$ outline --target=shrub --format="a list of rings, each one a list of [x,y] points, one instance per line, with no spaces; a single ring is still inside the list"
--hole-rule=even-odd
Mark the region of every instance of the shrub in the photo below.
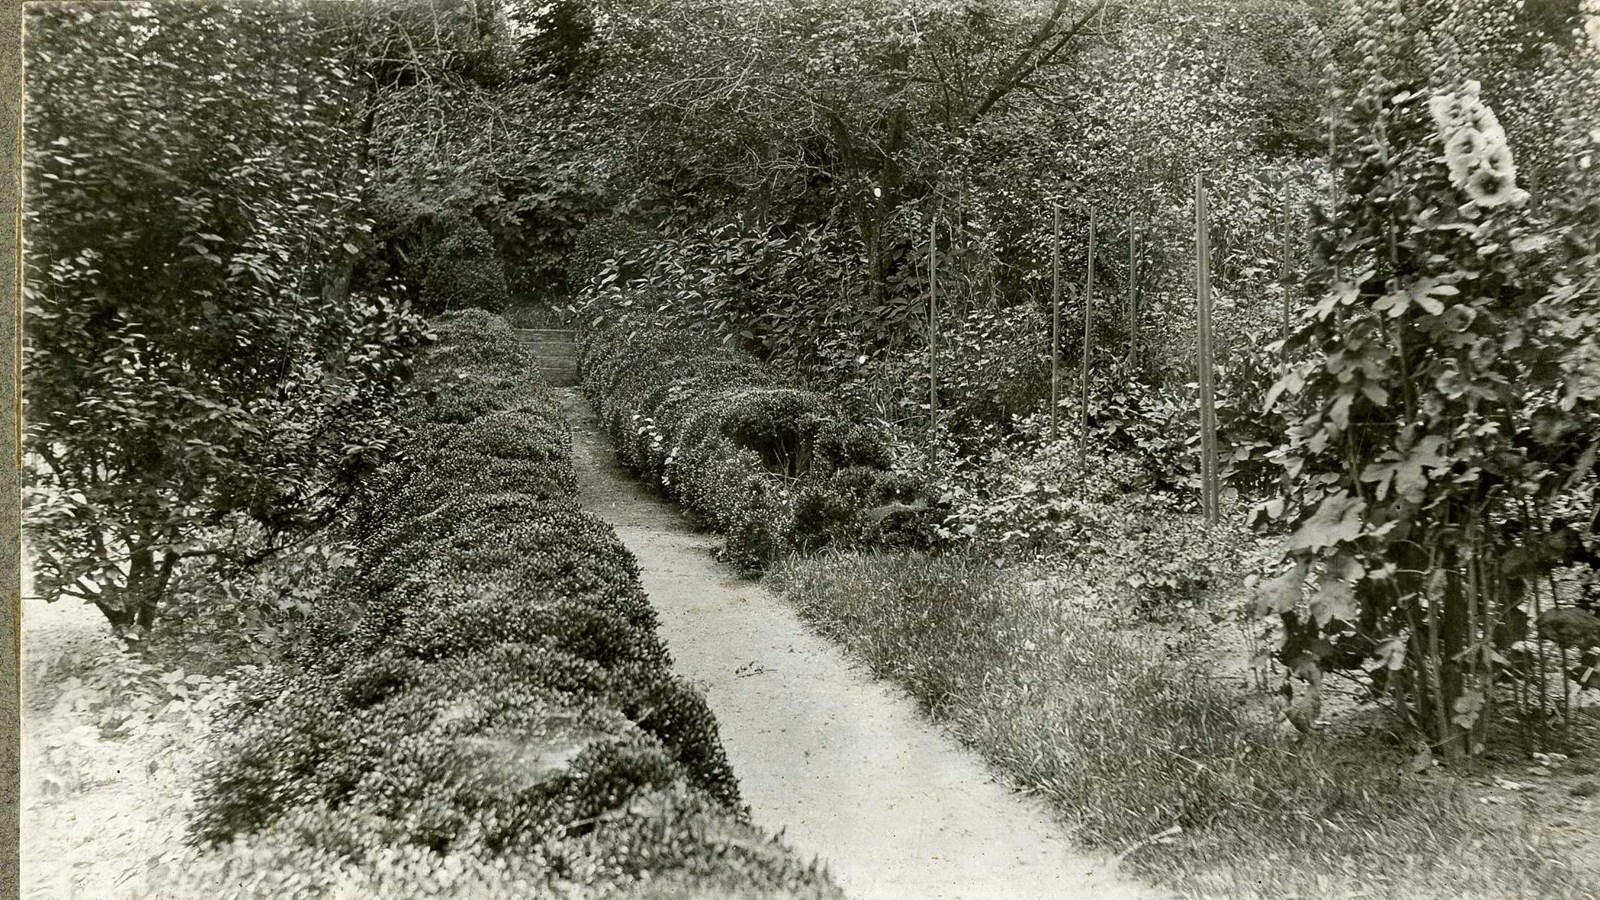
[[[457,225],[433,247],[421,287],[420,304],[422,311],[428,314],[473,307],[495,312],[503,311],[510,303],[510,294],[503,265],[496,252],[492,238],[486,229],[474,220],[469,219]]]
[[[726,538],[723,557],[746,571],[756,571],[788,551],[878,544],[927,545],[933,538],[933,524],[923,486],[893,471],[894,456],[884,435],[848,419],[841,409],[821,394],[788,383],[758,361],[706,338],[627,319],[589,328],[582,337],[580,362],[586,387],[624,463],[653,482]]]
[[[419,379],[434,392],[411,411],[412,443],[378,477],[359,513],[356,576],[318,601],[293,659],[246,684],[215,758],[204,769],[191,835],[200,843],[232,843],[204,869],[234,896],[319,896],[354,884],[460,896],[543,895],[565,880],[613,886],[664,876],[749,887],[751,891],[833,896],[826,878],[751,832],[709,708],[701,696],[673,675],[634,561],[609,527],[575,505],[570,436],[555,403],[503,323],[480,311],[440,319],[437,344],[422,359]],[[293,864],[305,870],[292,880],[251,870],[266,864]],[[667,832],[672,838],[648,847],[642,838]]]

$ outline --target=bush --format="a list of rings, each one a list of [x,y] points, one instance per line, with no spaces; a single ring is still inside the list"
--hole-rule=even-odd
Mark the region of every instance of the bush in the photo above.
[[[788,551],[890,544],[927,545],[934,529],[922,485],[893,471],[894,457],[885,436],[849,420],[839,407],[819,393],[793,386],[760,362],[702,336],[678,333],[630,319],[590,328],[582,336],[579,357],[585,385],[623,461],[726,537],[724,557],[746,571],[757,571]]]
[[[427,269],[422,281],[420,303],[423,313],[430,314],[473,307],[499,313],[510,305],[510,293],[503,264],[496,252],[492,238],[486,229],[474,220],[469,219],[457,225],[432,248]]]
[[[570,879],[622,888],[631,880],[703,879],[739,892],[833,896],[824,877],[763,838],[754,840],[705,699],[673,675],[634,561],[609,527],[575,505],[570,436],[553,400],[503,322],[480,311],[443,317],[418,375],[432,395],[411,409],[412,440],[403,455],[381,472],[359,514],[356,577],[318,601],[294,660],[245,686],[218,753],[203,772],[191,835],[202,844],[232,844],[200,869],[230,896],[320,896],[358,884],[382,894],[543,895]],[[254,870],[260,865],[294,865],[294,879]],[[660,833],[672,838],[648,845],[642,838]]]

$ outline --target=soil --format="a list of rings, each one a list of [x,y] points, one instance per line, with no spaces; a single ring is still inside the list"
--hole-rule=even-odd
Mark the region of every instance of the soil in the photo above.
[[[779,833],[804,856],[816,855],[852,898],[916,898],[920,900],[1024,900],[1030,898],[1117,900],[1164,896],[1119,874],[1113,858],[1073,849],[1043,806],[1000,785],[978,759],[921,716],[910,697],[861,670],[833,643],[809,631],[786,604],[759,585],[740,578],[712,556],[717,538],[695,531],[672,506],[621,469],[587,403],[574,391],[566,391],[582,504],[612,525],[636,557],[677,670],[702,688],[719,721],[723,742],[756,824]]]
[[[203,734],[197,724],[183,716],[155,711],[137,728],[107,729],[103,727],[104,694],[92,689],[98,675],[115,666],[116,643],[102,616],[89,605],[67,601],[50,604],[29,597],[23,605],[22,670],[21,897],[56,900],[149,897],[155,888],[152,880],[163,855],[181,847],[190,799],[187,795]]]

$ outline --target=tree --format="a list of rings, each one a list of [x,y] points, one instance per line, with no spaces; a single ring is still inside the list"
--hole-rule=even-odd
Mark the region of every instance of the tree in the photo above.
[[[340,508],[357,473],[387,451],[386,415],[421,332],[417,319],[380,295],[350,292],[349,271],[371,227],[361,212],[360,89],[341,30],[321,7],[269,3],[243,6],[135,3],[110,8],[88,3],[30,5],[28,24],[26,446],[30,459],[30,541],[38,554],[41,591],[89,599],[119,628],[148,627],[183,560],[210,556],[249,562],[327,520]]]

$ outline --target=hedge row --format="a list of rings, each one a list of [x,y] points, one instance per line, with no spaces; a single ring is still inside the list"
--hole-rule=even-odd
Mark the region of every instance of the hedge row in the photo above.
[[[563,412],[503,321],[480,311],[465,311],[437,321],[438,342],[421,360],[413,439],[404,460],[385,467],[359,517],[357,573],[318,604],[297,660],[247,685],[218,754],[204,771],[191,833],[200,843],[229,845],[209,857],[217,896],[588,896],[676,883],[685,895],[836,896],[826,877],[748,824],[709,709],[700,695],[673,676],[633,559],[609,527],[574,504],[576,482]]]
[[[579,364],[585,388],[625,464],[657,485],[727,539],[725,557],[746,570],[757,571],[784,553],[829,547],[918,546],[932,539],[932,515],[922,484],[893,470],[892,448],[880,433],[852,421],[825,395],[794,386],[756,359],[705,337],[623,319],[587,329],[581,336]]]

